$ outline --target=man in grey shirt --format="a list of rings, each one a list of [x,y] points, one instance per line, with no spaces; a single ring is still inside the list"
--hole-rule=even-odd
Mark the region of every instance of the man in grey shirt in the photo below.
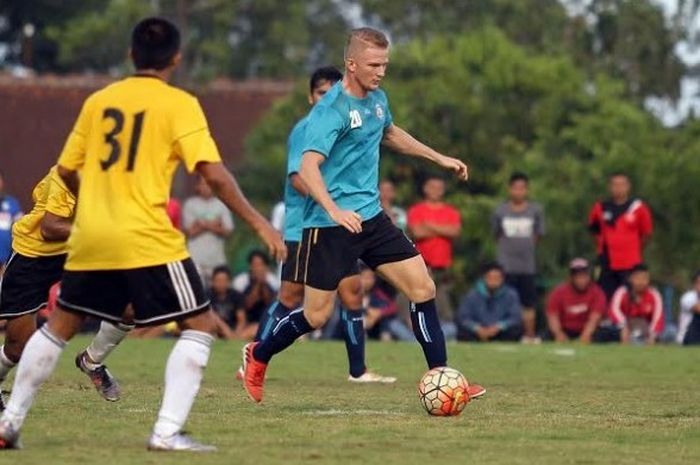
[[[192,258],[199,270],[205,285],[209,283],[213,270],[218,266],[226,264],[226,258],[224,249],[226,237],[230,235],[234,228],[233,218],[230,212],[222,202],[214,196],[211,189],[203,178],[199,178],[195,187],[196,195],[186,200],[183,207],[183,228],[188,238],[188,248]]]
[[[498,261],[505,269],[507,283],[517,291],[523,310],[523,326],[524,331],[523,342],[530,343],[540,342],[536,334],[536,317],[535,308],[537,297],[535,278],[536,272],[536,245],[545,232],[543,208],[537,203],[529,201],[529,178],[523,173],[516,172],[511,175],[509,182],[509,200],[501,204],[492,215],[491,222],[492,231],[498,241]]]

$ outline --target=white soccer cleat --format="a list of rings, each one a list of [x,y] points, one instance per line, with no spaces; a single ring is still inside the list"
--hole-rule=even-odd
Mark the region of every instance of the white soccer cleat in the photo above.
[[[396,382],[397,378],[395,377],[384,376],[368,371],[358,377],[353,377],[351,374],[348,378],[348,381],[355,383],[377,383],[390,384]]]
[[[218,450],[214,445],[206,445],[198,442],[185,434],[177,433],[168,437],[163,437],[154,433],[153,433],[149,439],[147,446],[147,449],[151,451],[178,451],[201,452],[214,452]]]

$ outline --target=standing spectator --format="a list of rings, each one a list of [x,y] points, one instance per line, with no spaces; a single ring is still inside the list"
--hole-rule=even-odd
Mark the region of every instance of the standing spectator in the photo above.
[[[693,276],[693,289],[689,290],[682,295],[680,303],[679,326],[677,340],[678,344],[693,345],[700,344],[700,270]]]
[[[497,259],[504,267],[506,274],[506,282],[517,291],[523,310],[523,323],[524,329],[523,342],[530,343],[540,342],[536,332],[536,304],[537,300],[536,277],[536,245],[545,232],[545,222],[543,208],[537,203],[529,200],[529,178],[525,173],[516,172],[511,175],[509,182],[509,199],[496,208],[492,216],[491,221],[492,232],[497,239]]]
[[[654,344],[664,328],[664,313],[662,299],[658,290],[651,286],[650,274],[646,265],[642,263],[634,267],[629,274],[629,285],[621,286],[614,294],[610,306],[610,318],[620,329],[620,341],[625,344],[632,342],[639,343]]]
[[[0,274],[11,254],[12,234],[12,226],[23,214],[19,203],[16,198],[6,194],[4,190],[4,180],[1,172],[0,175]]]
[[[604,293],[597,284],[592,281],[589,262],[582,258],[576,258],[570,262],[569,268],[570,276],[568,281],[556,287],[549,296],[547,304],[547,316],[549,331],[556,342],[565,342],[572,339],[577,339],[583,343],[591,343],[599,323],[606,311],[606,299]]]
[[[650,238],[653,230],[653,225],[651,211],[641,199],[630,197],[631,189],[631,181],[627,174],[619,172],[612,174],[609,178],[609,186],[610,199],[596,202],[589,215],[589,228],[595,237],[601,270],[599,279],[599,283],[609,299],[618,288],[625,283],[629,272],[637,265],[643,262],[643,248]]]
[[[505,272],[501,265],[494,263],[488,263],[482,269],[482,276],[475,286],[461,301],[457,315],[458,339],[462,340],[487,342],[496,340],[501,341],[518,341],[522,334],[522,308],[517,294],[514,289],[505,284]]]
[[[436,303],[441,323],[452,323],[454,319],[453,306],[450,297],[450,290],[452,286],[450,270],[453,260],[453,242],[459,235],[461,231],[461,220],[459,211],[443,201],[445,190],[445,182],[441,177],[431,176],[426,179],[422,187],[424,200],[412,206],[408,213],[408,226],[413,237],[417,248],[431,272],[436,286]]]
[[[379,193],[381,205],[385,213],[392,221],[396,226],[405,231],[407,224],[407,214],[404,209],[395,205],[394,204],[396,196],[396,191],[394,183],[387,179],[380,181],[379,188]]]
[[[213,195],[212,191],[204,179],[200,177],[197,182],[195,189],[197,195],[186,200],[183,209],[183,227],[188,239],[188,248],[194,262],[198,267],[204,283],[208,285],[214,268],[227,262],[224,249],[226,239],[234,229],[233,219],[231,213],[221,201]]]
[[[182,211],[181,204],[179,200],[173,197],[168,200],[166,207],[166,212],[171,221],[171,222],[176,229],[181,230],[182,228]]]
[[[209,296],[213,310],[227,326],[231,330],[237,330],[238,314],[245,311],[244,298],[242,294],[232,288],[232,275],[230,270],[227,266],[223,265],[215,268],[212,275],[211,284],[209,291]]]
[[[276,277],[270,270],[270,261],[267,255],[259,250],[253,250],[248,257],[248,271],[237,275],[233,283],[234,289],[243,295],[244,312],[239,312],[237,316],[236,333],[244,339],[252,339],[256,334],[262,314],[275,300],[279,285]]]

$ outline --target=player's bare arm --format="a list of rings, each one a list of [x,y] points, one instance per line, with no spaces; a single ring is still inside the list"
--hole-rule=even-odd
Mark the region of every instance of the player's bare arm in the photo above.
[[[270,254],[280,261],[285,261],[287,252],[286,247],[280,234],[272,226],[249,202],[240,189],[234,177],[220,162],[214,163],[203,162],[197,165],[197,171],[206,181],[220,200],[233,212],[242,218],[258,235],[268,248]]]
[[[301,164],[300,171],[300,176],[309,189],[309,193],[316,202],[324,208],[334,222],[353,233],[360,233],[362,230],[362,219],[360,215],[354,211],[344,210],[340,209],[330,196],[320,171],[320,165],[325,161],[325,157],[317,152],[310,151],[304,153]]]
[[[382,144],[390,149],[402,154],[423,158],[431,161],[444,168],[455,172],[459,179],[466,181],[468,178],[468,168],[466,164],[460,160],[456,158],[443,155],[419,141],[406,131],[396,125],[392,124],[385,130]]]
[[[77,171],[68,169],[64,167],[59,164],[57,167],[57,172],[74,196],[78,195],[80,180]]]
[[[309,195],[309,190],[307,186],[301,177],[298,173],[294,173],[289,176],[290,183],[293,188],[301,195],[305,197]]]
[[[70,234],[72,223],[72,218],[65,218],[46,211],[40,223],[41,234],[46,241],[53,242],[61,242],[67,240]]]

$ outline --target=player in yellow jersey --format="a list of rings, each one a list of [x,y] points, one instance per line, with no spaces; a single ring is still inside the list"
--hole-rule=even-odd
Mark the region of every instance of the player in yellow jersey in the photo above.
[[[69,235],[74,214],[76,200],[57,173],[56,166],[34,187],[32,195],[34,203],[33,209],[13,226],[12,254],[0,284],[0,319],[7,319],[4,345],[0,347],[0,385],[19,360],[25,345],[36,329],[36,313],[46,306],[50,287],[60,280],[66,256],[66,241]],[[131,325],[103,322],[98,333],[90,344],[76,359],[76,366],[88,375],[95,386],[106,400],[117,401],[120,397],[120,386],[102,362],[129,332]],[[0,397],[0,411],[5,408]]]
[[[51,316],[47,324],[30,339],[21,358],[10,399],[0,421],[0,447],[17,447],[20,429],[39,387],[53,371],[65,343],[72,338],[88,314],[112,322],[119,322],[127,306],[133,306],[135,324],[142,326],[177,321],[182,332],[169,357],[166,367],[163,401],[147,448],[153,450],[211,451],[213,447],[198,443],[181,432],[198,391],[217,327],[200,279],[186,249],[184,236],[171,225],[166,210],[173,174],[181,162],[189,172],[196,172],[204,178],[219,198],[254,229],[278,261],[286,258],[286,249],[279,233],[248,202],[223,164],[198,101],[190,95],[166,83],[180,59],[178,30],[171,22],[158,18],[148,18],[137,24],[133,31],[130,54],[137,73],[94,93],[86,100],[58,161],[58,173],[73,192],[79,192],[76,215],[70,239],[57,310]]]

